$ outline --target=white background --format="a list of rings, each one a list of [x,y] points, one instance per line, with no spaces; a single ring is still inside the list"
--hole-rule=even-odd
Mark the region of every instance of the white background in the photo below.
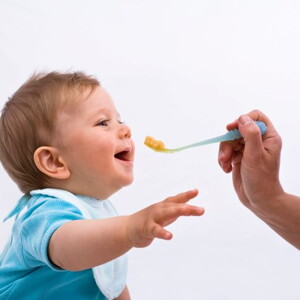
[[[300,36],[300,5],[298,1],[286,0],[244,0],[212,1],[186,0],[76,1],[0,0],[0,102],[1,108],[9,96],[35,71],[69,71],[82,70],[97,77],[112,96],[124,120],[131,126],[136,144],[135,183],[111,197],[121,214],[129,214],[169,196],[191,188],[199,188],[199,196],[191,202],[206,207],[206,214],[198,218],[183,218],[168,228],[175,234],[172,241],[155,241],[149,248],[131,250],[128,282],[133,300],[199,300],[253,300],[300,300],[300,264],[298,251],[279,237],[261,221],[240,204],[233,190],[231,176],[223,173],[217,163],[218,144],[169,155],[155,153],[143,145],[145,135],[151,135],[163,140],[171,148],[225,133],[226,124],[255,108],[262,110],[270,117],[283,139],[281,170],[282,184],[288,192],[300,195],[298,170],[300,166],[299,156]],[[0,218],[5,217],[22,193],[0,168]],[[11,221],[0,225],[0,248],[2,248],[9,235]]]

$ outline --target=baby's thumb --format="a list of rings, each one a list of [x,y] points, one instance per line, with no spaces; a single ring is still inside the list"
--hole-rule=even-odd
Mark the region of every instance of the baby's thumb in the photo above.
[[[253,156],[263,149],[261,133],[259,128],[253,120],[247,115],[243,115],[239,117],[238,121],[238,125],[240,132],[244,139],[245,145],[245,152],[250,154]]]

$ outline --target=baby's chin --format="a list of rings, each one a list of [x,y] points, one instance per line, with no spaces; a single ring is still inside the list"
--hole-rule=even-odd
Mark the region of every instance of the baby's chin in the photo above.
[[[120,190],[121,189],[124,187],[126,187],[132,184],[134,180],[134,178],[133,173],[132,175],[125,178],[122,183],[122,186],[120,186]]]
[[[124,187],[125,187],[132,184],[134,180],[134,177],[132,173],[132,176],[129,178],[127,178],[129,179],[124,182]]]
[[[134,180],[134,178],[132,175],[131,178],[127,178],[126,180],[123,180],[122,184],[120,184],[117,188],[115,185],[115,189],[108,195],[104,198],[102,196],[102,200],[106,200],[107,199],[114,194],[121,190],[121,189],[126,187],[132,184]]]

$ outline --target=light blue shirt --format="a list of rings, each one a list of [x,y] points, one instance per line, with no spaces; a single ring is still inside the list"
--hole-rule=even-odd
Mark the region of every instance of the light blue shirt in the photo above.
[[[56,229],[65,223],[70,221],[84,219],[81,211],[74,205],[66,201],[46,195],[35,194],[27,200],[27,210],[24,214],[19,216],[14,223],[10,244],[1,259],[0,264],[0,299],[11,300],[21,299],[27,300],[70,299],[75,300],[79,299],[100,300],[108,299],[101,292],[96,283],[91,269],[74,272],[63,270],[52,264],[47,253],[49,240]]]

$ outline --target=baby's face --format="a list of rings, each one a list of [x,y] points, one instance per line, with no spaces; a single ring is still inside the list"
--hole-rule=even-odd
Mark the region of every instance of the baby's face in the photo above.
[[[131,132],[129,127],[123,124],[111,98],[105,90],[101,87],[97,87],[91,94],[86,93],[85,97],[81,100],[73,107],[60,112],[57,118],[57,125],[56,136],[54,142],[54,146],[58,149],[65,160],[71,173],[71,176],[67,183],[67,187],[71,192],[90,196],[101,199],[105,199],[121,188],[132,183],[133,179],[134,144],[131,138]]]

